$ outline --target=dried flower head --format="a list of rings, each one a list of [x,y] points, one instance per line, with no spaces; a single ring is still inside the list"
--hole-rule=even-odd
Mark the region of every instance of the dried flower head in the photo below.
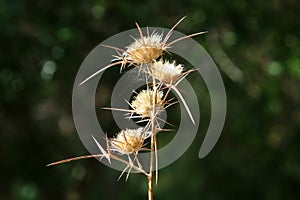
[[[153,90],[149,89],[145,90],[141,90],[143,91],[139,92],[130,105],[134,111],[134,112],[138,114],[143,118],[152,116],[151,115],[151,113],[153,109],[153,99],[154,95],[156,97],[155,102],[155,107],[156,113],[158,113],[164,110],[164,103],[165,103],[163,99],[163,92],[161,91],[156,92],[156,95],[155,92]]]
[[[144,36],[139,39],[135,39],[135,41],[127,47],[126,46],[126,50],[124,53],[124,59],[131,62],[138,64],[150,63],[162,55],[166,48],[162,42],[163,36],[162,34],[154,33],[152,33],[152,34],[148,36]]]
[[[111,139],[111,150],[116,151],[122,154],[128,154],[135,153],[142,149],[144,142],[145,139],[151,135],[147,132],[144,132],[142,127],[137,129],[128,129],[120,131],[116,137]]]
[[[139,38],[134,38],[133,36],[134,41],[128,46],[123,49],[116,47],[108,45],[102,45],[102,46],[114,49],[118,55],[114,55],[114,62],[104,67],[93,74],[80,83],[81,85],[97,75],[102,72],[109,68],[117,65],[121,65],[121,70],[125,68],[126,64],[134,65],[139,67],[143,64],[149,64],[153,62],[157,59],[174,44],[182,40],[206,33],[207,32],[200,32],[184,36],[176,39],[172,41],[169,40],[173,33],[175,28],[183,21],[185,17],[183,17],[171,28],[167,34],[163,38],[163,33],[160,34],[154,31],[150,34],[147,28],[147,35],[144,35],[140,26],[136,23],[137,28],[139,32]]]
[[[182,76],[183,66],[180,64],[176,65],[175,62],[175,61],[171,63],[169,61],[165,61],[161,60],[153,63],[150,68],[150,73],[152,77],[158,80],[162,83],[165,83],[170,84],[174,83]]]

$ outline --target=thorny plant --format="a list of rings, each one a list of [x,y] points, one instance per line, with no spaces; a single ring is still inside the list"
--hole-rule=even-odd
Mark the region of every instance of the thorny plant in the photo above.
[[[174,61],[168,61],[163,58],[164,52],[169,54],[168,49],[172,48],[172,45],[182,40],[205,33],[206,32],[199,32],[176,39],[172,41],[168,41],[174,30],[185,17],[183,17],[174,25],[164,37],[163,33],[158,33],[154,30],[150,35],[148,27],[146,35],[144,35],[139,25],[136,23],[139,34],[139,38],[132,37],[134,41],[124,49],[107,45],[102,46],[114,49],[117,55],[113,55],[112,63],[106,66],[90,76],[80,83],[81,85],[105,70],[111,67],[120,65],[120,72],[127,66],[133,66],[138,68],[140,73],[145,74],[145,84],[147,88],[138,92],[131,102],[127,102],[130,108],[129,110],[118,108],[103,108],[105,109],[121,111],[128,113],[128,119],[139,118],[137,123],[146,122],[146,126],[136,129],[130,129],[122,130],[113,138],[106,137],[106,148],[102,147],[94,137],[92,136],[101,153],[96,155],[89,155],[76,157],[55,162],[46,165],[51,166],[80,159],[93,158],[107,159],[110,164],[112,159],[118,161],[126,165],[119,178],[127,171],[126,181],[132,169],[143,174],[148,178],[148,200],[153,200],[153,183],[154,175],[153,171],[156,171],[156,184],[158,179],[158,171],[157,134],[162,131],[167,131],[160,127],[159,121],[167,122],[160,118],[159,114],[177,102],[167,98],[171,90],[179,97],[185,108],[191,120],[195,125],[194,120],[189,108],[177,86],[192,70],[184,71],[183,64],[178,64]],[[137,156],[140,151],[150,151],[150,161],[149,172],[144,169]],[[146,148],[145,140],[150,138],[150,148]],[[125,155],[127,160],[120,156]]]

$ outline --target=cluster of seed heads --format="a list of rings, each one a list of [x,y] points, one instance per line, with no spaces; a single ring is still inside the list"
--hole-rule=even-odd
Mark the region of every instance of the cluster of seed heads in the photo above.
[[[129,129],[121,130],[113,139],[106,138],[107,147],[106,150],[94,139],[102,154],[87,156],[86,157],[96,157],[105,158],[110,162],[111,158],[117,160],[126,164],[127,166],[124,170],[121,175],[127,170],[129,171],[133,168],[138,171],[147,175],[137,157],[138,153],[143,150],[150,150],[144,147],[146,138],[155,136],[161,129],[158,122],[159,118],[158,115],[176,102],[170,102],[167,97],[171,90],[179,97],[186,109],[193,123],[195,122],[187,105],[177,87],[178,83],[186,77],[192,70],[184,71],[183,64],[178,64],[173,60],[167,60],[163,58],[164,53],[169,53],[168,49],[172,48],[173,44],[188,38],[205,33],[201,32],[189,35],[170,41],[169,40],[175,28],[184,18],[182,18],[173,26],[165,36],[161,33],[155,32],[149,33],[148,27],[145,35],[139,26],[136,22],[139,38],[132,37],[134,41],[124,49],[107,45],[102,46],[114,49],[116,53],[112,63],[99,70],[80,83],[83,84],[100,73],[113,66],[120,66],[120,70],[124,69],[129,65],[139,68],[140,72],[144,73],[146,78],[145,82],[147,89],[139,91],[130,103],[128,103],[131,109],[127,110],[124,109],[110,108],[112,110],[119,110],[127,112],[131,116],[128,118],[139,117],[143,122],[147,121],[147,126],[135,129]],[[83,158],[85,157],[77,157],[49,164],[52,165]],[[112,152],[119,154],[128,156],[128,160],[123,160]],[[155,150],[157,150],[157,145],[155,140]],[[129,156],[134,154],[134,160]]]

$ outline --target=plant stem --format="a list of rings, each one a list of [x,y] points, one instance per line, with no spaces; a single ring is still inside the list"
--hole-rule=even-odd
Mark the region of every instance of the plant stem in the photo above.
[[[154,137],[156,137],[152,134],[155,132],[155,125],[154,127],[152,123],[152,128],[151,143],[150,160],[150,164],[149,173],[147,177],[148,181],[148,200],[153,200],[153,172],[154,156]],[[154,119],[153,121],[155,121]]]
[[[156,133],[155,122],[155,118],[151,119],[152,123],[152,127],[151,144],[150,161],[150,165],[148,179],[148,200],[153,200],[153,174],[154,158],[155,142]]]
[[[153,200],[153,171],[152,170],[147,178],[148,180],[148,200]]]
[[[148,200],[153,200],[153,184],[154,158],[154,153],[156,145],[156,119],[155,121],[156,113],[156,106],[157,92],[157,88],[156,83],[154,78],[153,80],[153,88],[152,105],[152,109],[151,120],[151,132],[152,130],[151,139],[151,144],[150,151],[151,149],[150,156],[150,164],[148,178],[147,176],[148,182]]]

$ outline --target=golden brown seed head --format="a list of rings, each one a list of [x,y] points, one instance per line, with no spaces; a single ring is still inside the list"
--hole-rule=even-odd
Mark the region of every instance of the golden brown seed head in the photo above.
[[[169,63],[171,62],[167,61],[159,60],[161,61],[156,61],[152,64],[150,68],[151,74],[153,77],[163,83],[171,84],[176,82],[181,76],[182,74],[183,68],[181,64],[177,65],[176,66],[175,62]]]
[[[143,147],[144,141],[148,136],[149,135],[148,133],[144,133],[142,128],[138,128],[140,129],[129,129],[123,130],[120,132],[118,134],[115,138],[111,139],[111,149],[114,151],[116,151],[122,154],[129,154],[137,152]]]
[[[155,33],[148,36],[144,36],[140,39],[136,39],[133,43],[128,46],[126,51],[124,52],[125,58],[125,59],[137,64],[151,63],[152,62],[163,54],[163,52],[165,49],[163,42],[162,44],[162,39],[163,35],[162,34],[160,35],[156,33]]]
[[[150,89],[146,89],[148,90],[142,90],[134,99],[131,104],[130,104],[133,110],[143,118],[148,117],[150,117],[153,109],[153,97],[156,96],[155,103],[155,107],[156,113],[158,113],[164,110],[164,102],[162,99],[163,95],[163,91],[159,91],[155,94],[154,95],[154,91]]]

